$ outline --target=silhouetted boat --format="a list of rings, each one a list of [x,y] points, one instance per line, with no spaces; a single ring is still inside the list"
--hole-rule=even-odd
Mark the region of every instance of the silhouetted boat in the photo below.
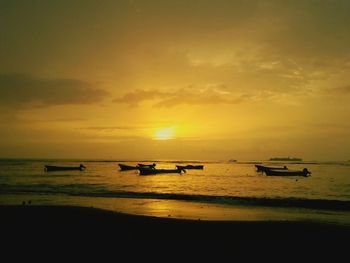
[[[177,169],[183,169],[181,170],[186,169],[203,169],[204,167],[204,165],[185,165],[187,166],[176,165]]]
[[[146,168],[140,168],[142,167],[138,168],[140,172],[140,175],[152,175],[157,174],[174,173],[179,173],[186,172],[185,170],[181,169],[164,169]]]
[[[59,166],[55,166],[45,165],[45,171],[49,172],[50,171],[65,171],[78,170],[82,171],[86,169],[86,167],[84,165],[80,164],[80,166],[76,167]]]
[[[288,170],[287,166],[281,167],[272,167],[259,165],[255,165],[256,169],[257,167],[257,172],[265,172],[267,170]]]
[[[135,166],[133,166],[122,164],[118,163],[120,164],[118,164],[121,170],[123,171],[132,170],[136,170],[140,168],[154,168],[156,164],[155,163],[153,164],[139,164]]]
[[[266,175],[269,176],[302,176],[307,177],[307,176],[312,173],[306,168],[304,168],[304,169],[300,171],[286,170],[279,170],[269,169],[265,170]]]
[[[131,170],[137,170],[138,168],[138,166],[132,166],[118,163],[120,164],[118,164],[119,166],[122,171]]]

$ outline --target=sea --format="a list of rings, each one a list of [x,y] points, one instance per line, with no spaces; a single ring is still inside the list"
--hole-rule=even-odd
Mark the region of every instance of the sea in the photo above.
[[[125,213],[162,217],[183,218],[196,220],[281,221],[287,220],[324,222],[334,224],[350,225],[350,162],[283,162],[256,160],[239,162],[184,160],[92,160],[36,159],[0,159],[0,205],[67,205],[93,207]],[[120,171],[118,163],[131,165],[156,163],[157,168],[175,169],[175,165],[204,165],[204,170],[189,170],[181,174],[173,173],[142,176],[138,170]],[[255,164],[274,166],[285,166],[293,170],[301,170],[306,167],[312,173],[310,177],[289,176],[268,176],[256,171]],[[87,168],[83,171],[65,171],[47,172],[43,169],[45,165],[79,166],[81,163]]]

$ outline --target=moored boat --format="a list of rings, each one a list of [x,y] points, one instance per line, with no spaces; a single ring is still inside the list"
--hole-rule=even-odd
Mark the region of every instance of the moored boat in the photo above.
[[[255,165],[256,169],[257,167],[257,172],[265,172],[267,170],[288,170],[287,166],[279,167],[272,167],[259,165]]]
[[[305,169],[297,171],[291,170],[279,170],[269,169],[265,170],[266,175],[269,176],[302,176],[306,177],[310,175],[311,173],[307,168],[303,168]]]
[[[157,174],[174,173],[179,173],[186,172],[185,170],[181,169],[161,169],[149,168],[139,167],[140,175],[152,175]]]
[[[119,163],[120,170],[124,171],[131,170],[136,170],[139,168],[136,166],[132,166]]]
[[[154,168],[156,164],[155,163],[153,164],[148,165],[146,164],[139,164],[135,166],[127,165],[119,163],[120,164],[118,164],[121,170],[124,171],[132,170],[136,170],[140,168]]]
[[[185,165],[187,166],[176,165],[177,169],[183,169],[181,170],[186,169],[203,169],[204,167],[204,165]]]
[[[86,169],[86,167],[84,165],[80,164],[80,166],[76,167],[59,166],[57,166],[45,165],[45,171],[49,172],[50,171],[65,171],[78,170],[82,171]]]

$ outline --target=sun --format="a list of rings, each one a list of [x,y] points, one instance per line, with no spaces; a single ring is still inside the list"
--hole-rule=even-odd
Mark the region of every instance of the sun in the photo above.
[[[160,128],[155,130],[154,139],[157,140],[167,140],[174,139],[175,133],[175,128],[173,127],[169,127],[171,128]]]

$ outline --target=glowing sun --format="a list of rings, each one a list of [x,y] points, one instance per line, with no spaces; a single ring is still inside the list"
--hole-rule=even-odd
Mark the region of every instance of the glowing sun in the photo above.
[[[154,136],[154,139],[159,140],[169,140],[174,138],[175,130],[176,129],[172,127],[170,128],[164,128],[156,129]]]

